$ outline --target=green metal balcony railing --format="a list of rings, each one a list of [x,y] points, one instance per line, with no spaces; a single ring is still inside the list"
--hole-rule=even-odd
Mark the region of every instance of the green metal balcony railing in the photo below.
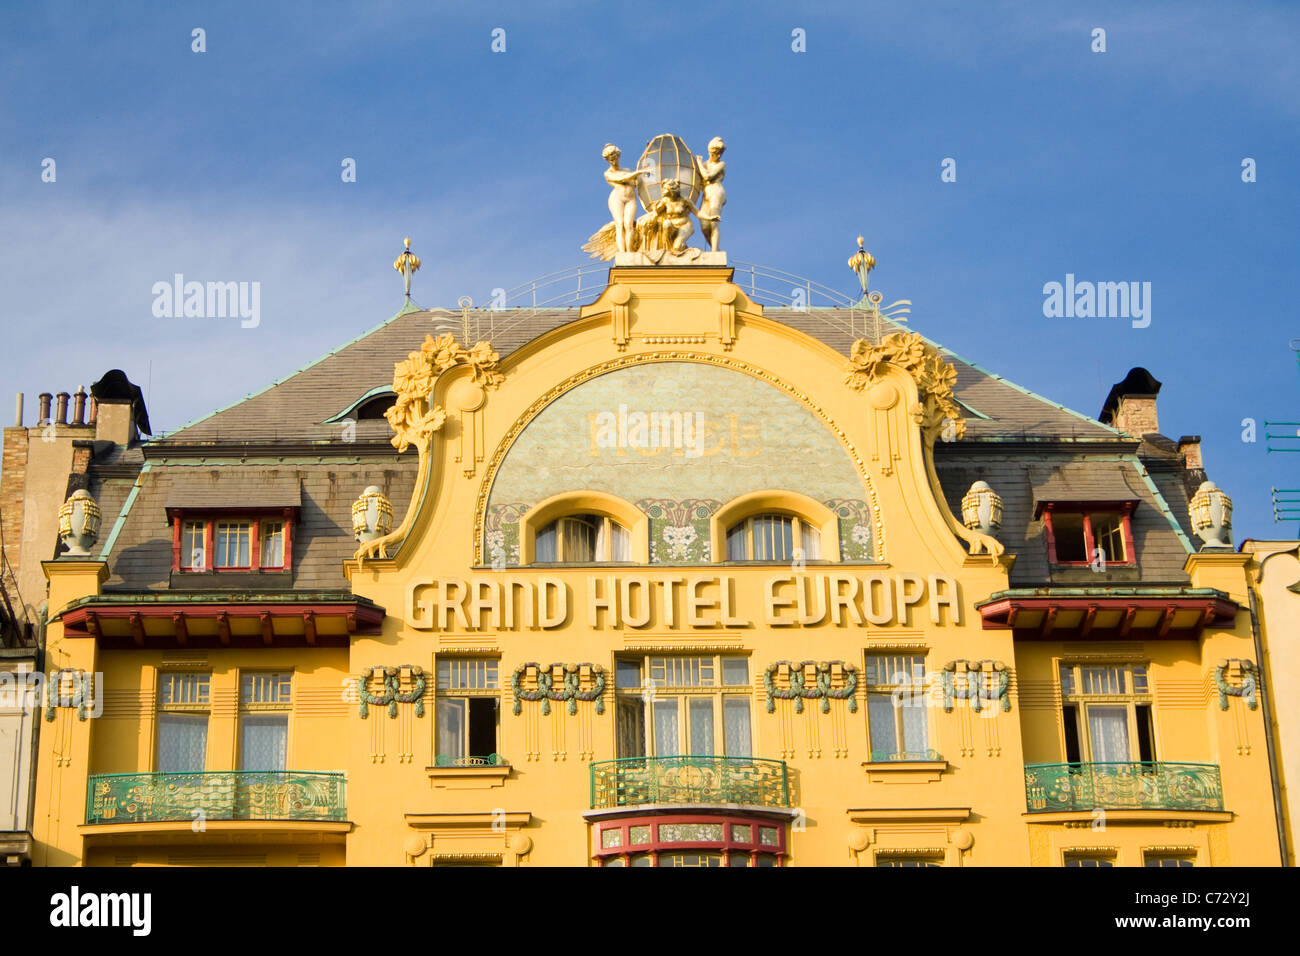
[[[435,759],[435,767],[504,767],[509,765],[505,759],[498,754],[493,753],[483,757],[470,756],[454,757],[443,754],[437,755]]]
[[[227,772],[107,774],[90,776],[86,816],[87,824],[130,823],[134,822],[271,820],[280,821],[346,821],[346,775],[339,773],[231,771]]]
[[[628,758],[593,763],[590,772],[592,809],[655,804],[697,804],[714,805],[735,804],[781,808],[790,807],[788,772],[784,761],[763,759],[710,756],[672,756],[653,758]]]
[[[906,751],[872,750],[870,754],[870,762],[941,762],[943,758],[938,751],[931,749],[922,751]]]
[[[1077,810],[1155,809],[1221,811],[1223,803],[1219,766],[1211,764],[1155,762],[1105,762],[1025,765],[1025,782],[1028,811],[1032,813]]]

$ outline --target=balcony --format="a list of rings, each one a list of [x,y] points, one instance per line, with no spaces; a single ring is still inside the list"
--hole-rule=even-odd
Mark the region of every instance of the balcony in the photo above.
[[[653,758],[630,758],[592,763],[591,769],[591,805],[594,810],[650,805],[738,805],[785,809],[790,807],[788,771],[785,761],[711,756],[673,756]]]
[[[90,776],[86,815],[87,825],[207,821],[277,821],[342,822],[346,820],[345,774],[329,773],[228,771],[224,772],[106,774]]]
[[[1025,783],[1028,813],[1038,813],[1105,810],[1223,811],[1223,802],[1219,766],[1211,764],[1158,762],[1111,763],[1038,764],[1025,766]]]

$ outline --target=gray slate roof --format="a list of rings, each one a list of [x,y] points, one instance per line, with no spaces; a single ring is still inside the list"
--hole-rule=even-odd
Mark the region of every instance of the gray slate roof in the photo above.
[[[378,452],[391,433],[386,420],[356,421],[354,443],[345,442],[341,424],[326,422],[374,388],[390,386],[394,366],[430,334],[461,330],[461,313],[444,310],[406,311],[266,389],[148,444],[149,467],[138,476],[139,490],[124,520],[116,520],[130,491],[130,482],[116,477],[92,484],[105,518],[101,541],[111,549],[109,588],[163,588],[169,584],[172,536],[164,513],[167,506],[277,500],[297,487],[301,511],[293,542],[292,586],[296,588],[345,588],[340,562],[355,551],[350,525],[351,502],[366,485],[378,485],[393,502],[398,523],[414,491],[416,455]],[[1037,499],[1137,498],[1141,503],[1133,519],[1139,571],[1115,571],[1107,580],[1183,583],[1187,501],[1175,452],[1143,441],[1140,456],[1122,452],[1136,443],[1114,429],[1032,393],[943,349],[957,369],[956,397],[970,412],[964,441],[936,447],[936,467],[949,505],[959,515],[961,497],[974,480],[987,480],[1004,499],[1003,542],[1018,555],[1011,583],[1101,584],[1074,571],[1050,571],[1041,522],[1032,517]],[[542,334],[578,318],[576,308],[480,313],[497,330],[490,340],[503,357]],[[816,337],[847,356],[854,339],[866,336],[860,312],[852,329],[845,310],[767,308],[764,314]],[[267,444],[286,448],[286,457],[246,458],[240,445]],[[112,458],[112,474],[137,457],[134,452]],[[907,328],[886,322],[880,334]],[[1147,476],[1146,455],[1158,466]]]

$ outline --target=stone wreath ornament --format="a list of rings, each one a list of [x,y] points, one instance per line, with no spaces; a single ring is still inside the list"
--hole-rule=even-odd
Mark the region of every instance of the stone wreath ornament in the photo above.
[[[763,679],[766,696],[766,709],[769,714],[775,712],[775,700],[795,700],[795,713],[803,713],[803,699],[820,699],[821,713],[829,713],[831,699],[848,700],[848,708],[851,713],[857,713],[857,704],[854,694],[858,684],[858,672],[853,664],[841,661],[825,662],[805,661],[795,664],[790,661],[778,661],[769,665],[764,672]],[[843,668],[844,686],[838,690],[831,687],[831,666],[838,663]],[[790,687],[785,690],[775,687],[775,676],[783,665],[789,667]],[[805,667],[815,664],[815,684],[810,687],[805,685]]]
[[[522,701],[542,701],[542,715],[550,715],[550,701],[568,701],[568,714],[576,714],[578,701],[595,702],[596,715],[604,715],[603,695],[606,685],[604,668],[595,664],[553,664],[545,669],[535,662],[528,662],[517,667],[511,677],[511,688],[513,696],[513,714],[517,716],[522,713]],[[537,669],[537,689],[532,691],[522,689],[522,680],[529,667]],[[583,666],[590,667],[593,681],[592,689],[586,691],[580,690],[580,673]],[[555,690],[552,674],[555,667],[563,667],[563,683],[559,690]]]
[[[971,709],[977,713],[982,710],[982,700],[1000,700],[1003,713],[1012,710],[1009,695],[1009,671],[1005,664],[999,661],[967,662],[967,687],[965,699],[970,700]],[[949,661],[943,665],[940,676],[943,695],[943,710],[947,712],[953,711],[955,698],[955,675],[958,661]],[[986,670],[995,676],[995,686],[990,689],[982,678]]]
[[[414,703],[416,717],[424,717],[424,695],[427,688],[427,679],[422,668],[415,666],[410,667],[413,680],[412,690],[403,694],[400,689],[401,679],[401,667],[379,665],[367,669],[357,680],[357,684],[360,701],[359,714],[362,719],[367,719],[370,705],[387,706],[389,718],[398,717],[398,703]],[[370,682],[379,674],[383,678],[383,693],[379,695],[372,694],[369,689]]]
[[[1254,711],[1258,706],[1257,692],[1259,681],[1259,675],[1254,663],[1248,660],[1236,661],[1242,673],[1241,683],[1236,686],[1228,685],[1225,675],[1228,667],[1227,661],[1220,663],[1214,670],[1214,678],[1219,697],[1220,710],[1227,710],[1229,706],[1228,697],[1241,697],[1245,700],[1249,709]]]
[[[78,719],[84,722],[87,718],[86,700],[90,692],[90,675],[80,670],[64,668],[50,672],[45,688],[45,721],[50,722],[55,721],[56,709],[60,706],[75,707]],[[64,675],[71,675],[73,691],[69,699],[61,699],[59,691]]]

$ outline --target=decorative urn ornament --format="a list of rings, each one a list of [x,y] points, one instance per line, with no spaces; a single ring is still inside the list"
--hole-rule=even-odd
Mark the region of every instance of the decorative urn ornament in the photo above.
[[[1191,500],[1189,508],[1193,531],[1202,539],[1204,548],[1222,548],[1231,547],[1231,529],[1232,499],[1211,481],[1204,481]]]
[[[962,512],[963,522],[966,527],[991,536],[995,535],[1002,523],[1003,509],[1002,498],[985,482],[981,480],[974,482],[962,500]]]
[[[101,521],[101,514],[96,502],[86,490],[76,490],[62,505],[59,510],[59,535],[70,556],[89,556],[91,548],[97,539]]]
[[[352,505],[352,518],[354,538],[362,543],[373,541],[389,533],[392,526],[393,513],[391,504],[378,487],[373,485],[367,487]]]

